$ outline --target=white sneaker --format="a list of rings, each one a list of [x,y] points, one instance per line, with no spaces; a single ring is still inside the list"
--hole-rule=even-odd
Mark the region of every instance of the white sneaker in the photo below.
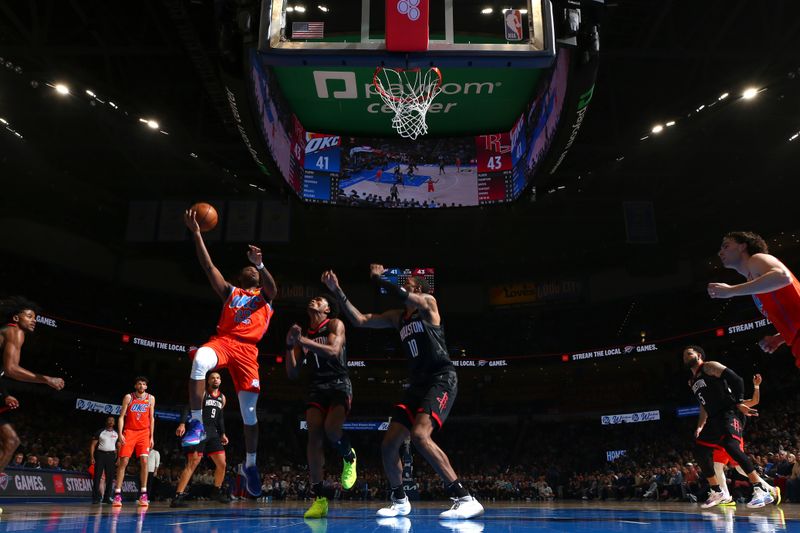
[[[773,496],[768,492],[764,491],[760,486],[754,486],[753,491],[753,496],[750,502],[746,503],[748,508],[760,508],[765,506],[773,502],[774,500]]]
[[[405,517],[399,517],[388,517],[378,518],[377,521],[378,526],[390,528],[394,531],[402,533],[408,533],[411,529],[411,521]]]
[[[723,498],[719,503],[720,506],[736,506],[736,502],[733,499],[729,492],[723,492]]]
[[[440,521],[439,524],[455,533],[481,533],[484,529],[484,525],[483,523],[470,520],[463,520],[461,521]]]
[[[702,504],[701,503],[701,508],[705,509],[713,507],[720,504],[725,498],[724,493],[720,491],[710,490],[707,500]]]
[[[377,516],[382,517],[388,517],[405,516],[409,514],[411,510],[411,505],[407,495],[405,498],[398,500],[391,498],[391,504],[387,507],[382,508],[377,511]]]
[[[444,511],[439,515],[441,519],[447,519],[464,520],[476,517],[484,513],[484,508],[473,496],[469,495],[461,498],[453,498],[453,505],[448,511]]]

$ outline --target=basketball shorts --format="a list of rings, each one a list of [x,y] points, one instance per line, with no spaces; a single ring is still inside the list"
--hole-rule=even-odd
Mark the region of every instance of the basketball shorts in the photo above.
[[[337,389],[314,389],[309,393],[309,398],[306,404],[306,410],[314,408],[319,409],[325,416],[331,408],[342,405],[346,413],[350,413],[352,401],[352,394],[346,391]]]
[[[236,393],[243,391],[260,393],[259,367],[257,359],[259,350],[255,344],[242,342],[228,337],[213,337],[202,346],[213,349],[218,359],[217,369],[227,368],[231,376]]]
[[[696,441],[700,445],[707,446],[716,449],[722,448],[722,442],[729,437],[734,437],[743,447],[743,437],[744,425],[743,416],[737,411],[730,410],[708,418],[706,423]]]
[[[441,429],[451,410],[457,395],[458,382],[455,370],[433,375],[427,382],[413,384],[407,389],[402,401],[394,406],[393,416],[392,420],[404,425],[410,429],[414,425],[417,414],[426,413],[430,415],[433,420],[434,430]]]
[[[186,448],[185,452],[188,456],[195,453],[207,456],[226,453],[223,446],[219,435],[208,436],[208,437],[197,445]]]
[[[149,456],[150,436],[150,429],[136,430],[131,430],[125,429],[123,432],[125,442],[120,449],[119,457],[124,458],[128,458],[135,454],[136,457]]]

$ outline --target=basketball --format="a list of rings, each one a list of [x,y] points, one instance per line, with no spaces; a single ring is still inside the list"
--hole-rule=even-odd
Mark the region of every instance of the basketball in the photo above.
[[[207,232],[212,230],[217,225],[218,219],[218,215],[216,209],[210,204],[203,202],[198,202],[190,207],[190,209],[196,212],[196,220],[200,228],[200,232]]]

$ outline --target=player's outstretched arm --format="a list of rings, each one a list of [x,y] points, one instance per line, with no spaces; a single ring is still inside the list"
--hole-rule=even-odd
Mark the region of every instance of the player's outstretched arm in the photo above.
[[[192,210],[187,210],[184,215],[184,222],[192,234],[192,238],[195,244],[196,252],[200,264],[207,276],[213,289],[223,301],[226,299],[230,293],[231,287],[213,263],[205,245],[200,229],[199,225],[196,220],[196,212]]]
[[[350,322],[357,327],[362,327],[378,329],[387,328],[395,328],[399,325],[399,320],[402,310],[392,310],[379,314],[363,314],[350,302],[339,285],[337,276],[333,271],[329,270],[322,273],[322,281],[326,286],[337,298],[343,312]]]
[[[262,290],[268,301],[272,301],[277,295],[277,286],[273,277],[263,264],[263,256],[260,248],[249,244],[249,249],[247,253],[248,259],[250,260],[260,273],[261,285]]]
[[[385,271],[384,265],[376,264],[370,264],[370,276],[373,282],[388,293],[393,295],[401,300],[404,304],[409,305],[423,312],[426,319],[437,325],[440,320],[436,299],[431,295],[423,293],[409,292],[403,288],[390,282],[382,277]]]
[[[57,378],[35,373],[20,366],[20,362],[21,348],[24,342],[24,333],[17,328],[7,328],[3,333],[5,340],[2,357],[3,363],[3,368],[6,376],[12,379],[25,382],[45,384],[57,390],[63,389],[65,384],[63,379]]]
[[[743,403],[749,407],[755,407],[760,401],[760,385],[762,382],[762,376],[759,374],[754,374],[753,379],[754,391],[751,399],[747,400]]]
[[[750,272],[754,279],[737,285],[730,285],[722,283],[709,283],[708,292],[712,298],[728,298],[736,296],[745,296],[771,292],[782,288],[792,283],[792,277],[787,267],[772,255],[760,253],[749,258],[747,265]]]

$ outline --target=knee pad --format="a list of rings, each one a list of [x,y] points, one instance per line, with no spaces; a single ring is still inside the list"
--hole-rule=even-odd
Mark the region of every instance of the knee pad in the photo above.
[[[218,363],[218,359],[216,354],[212,348],[208,347],[200,347],[197,351],[193,360],[190,376],[191,380],[205,380],[208,372],[216,367]]]
[[[240,391],[238,394],[240,409],[244,425],[251,426],[257,424],[256,406],[258,397],[258,393],[244,391]]]

